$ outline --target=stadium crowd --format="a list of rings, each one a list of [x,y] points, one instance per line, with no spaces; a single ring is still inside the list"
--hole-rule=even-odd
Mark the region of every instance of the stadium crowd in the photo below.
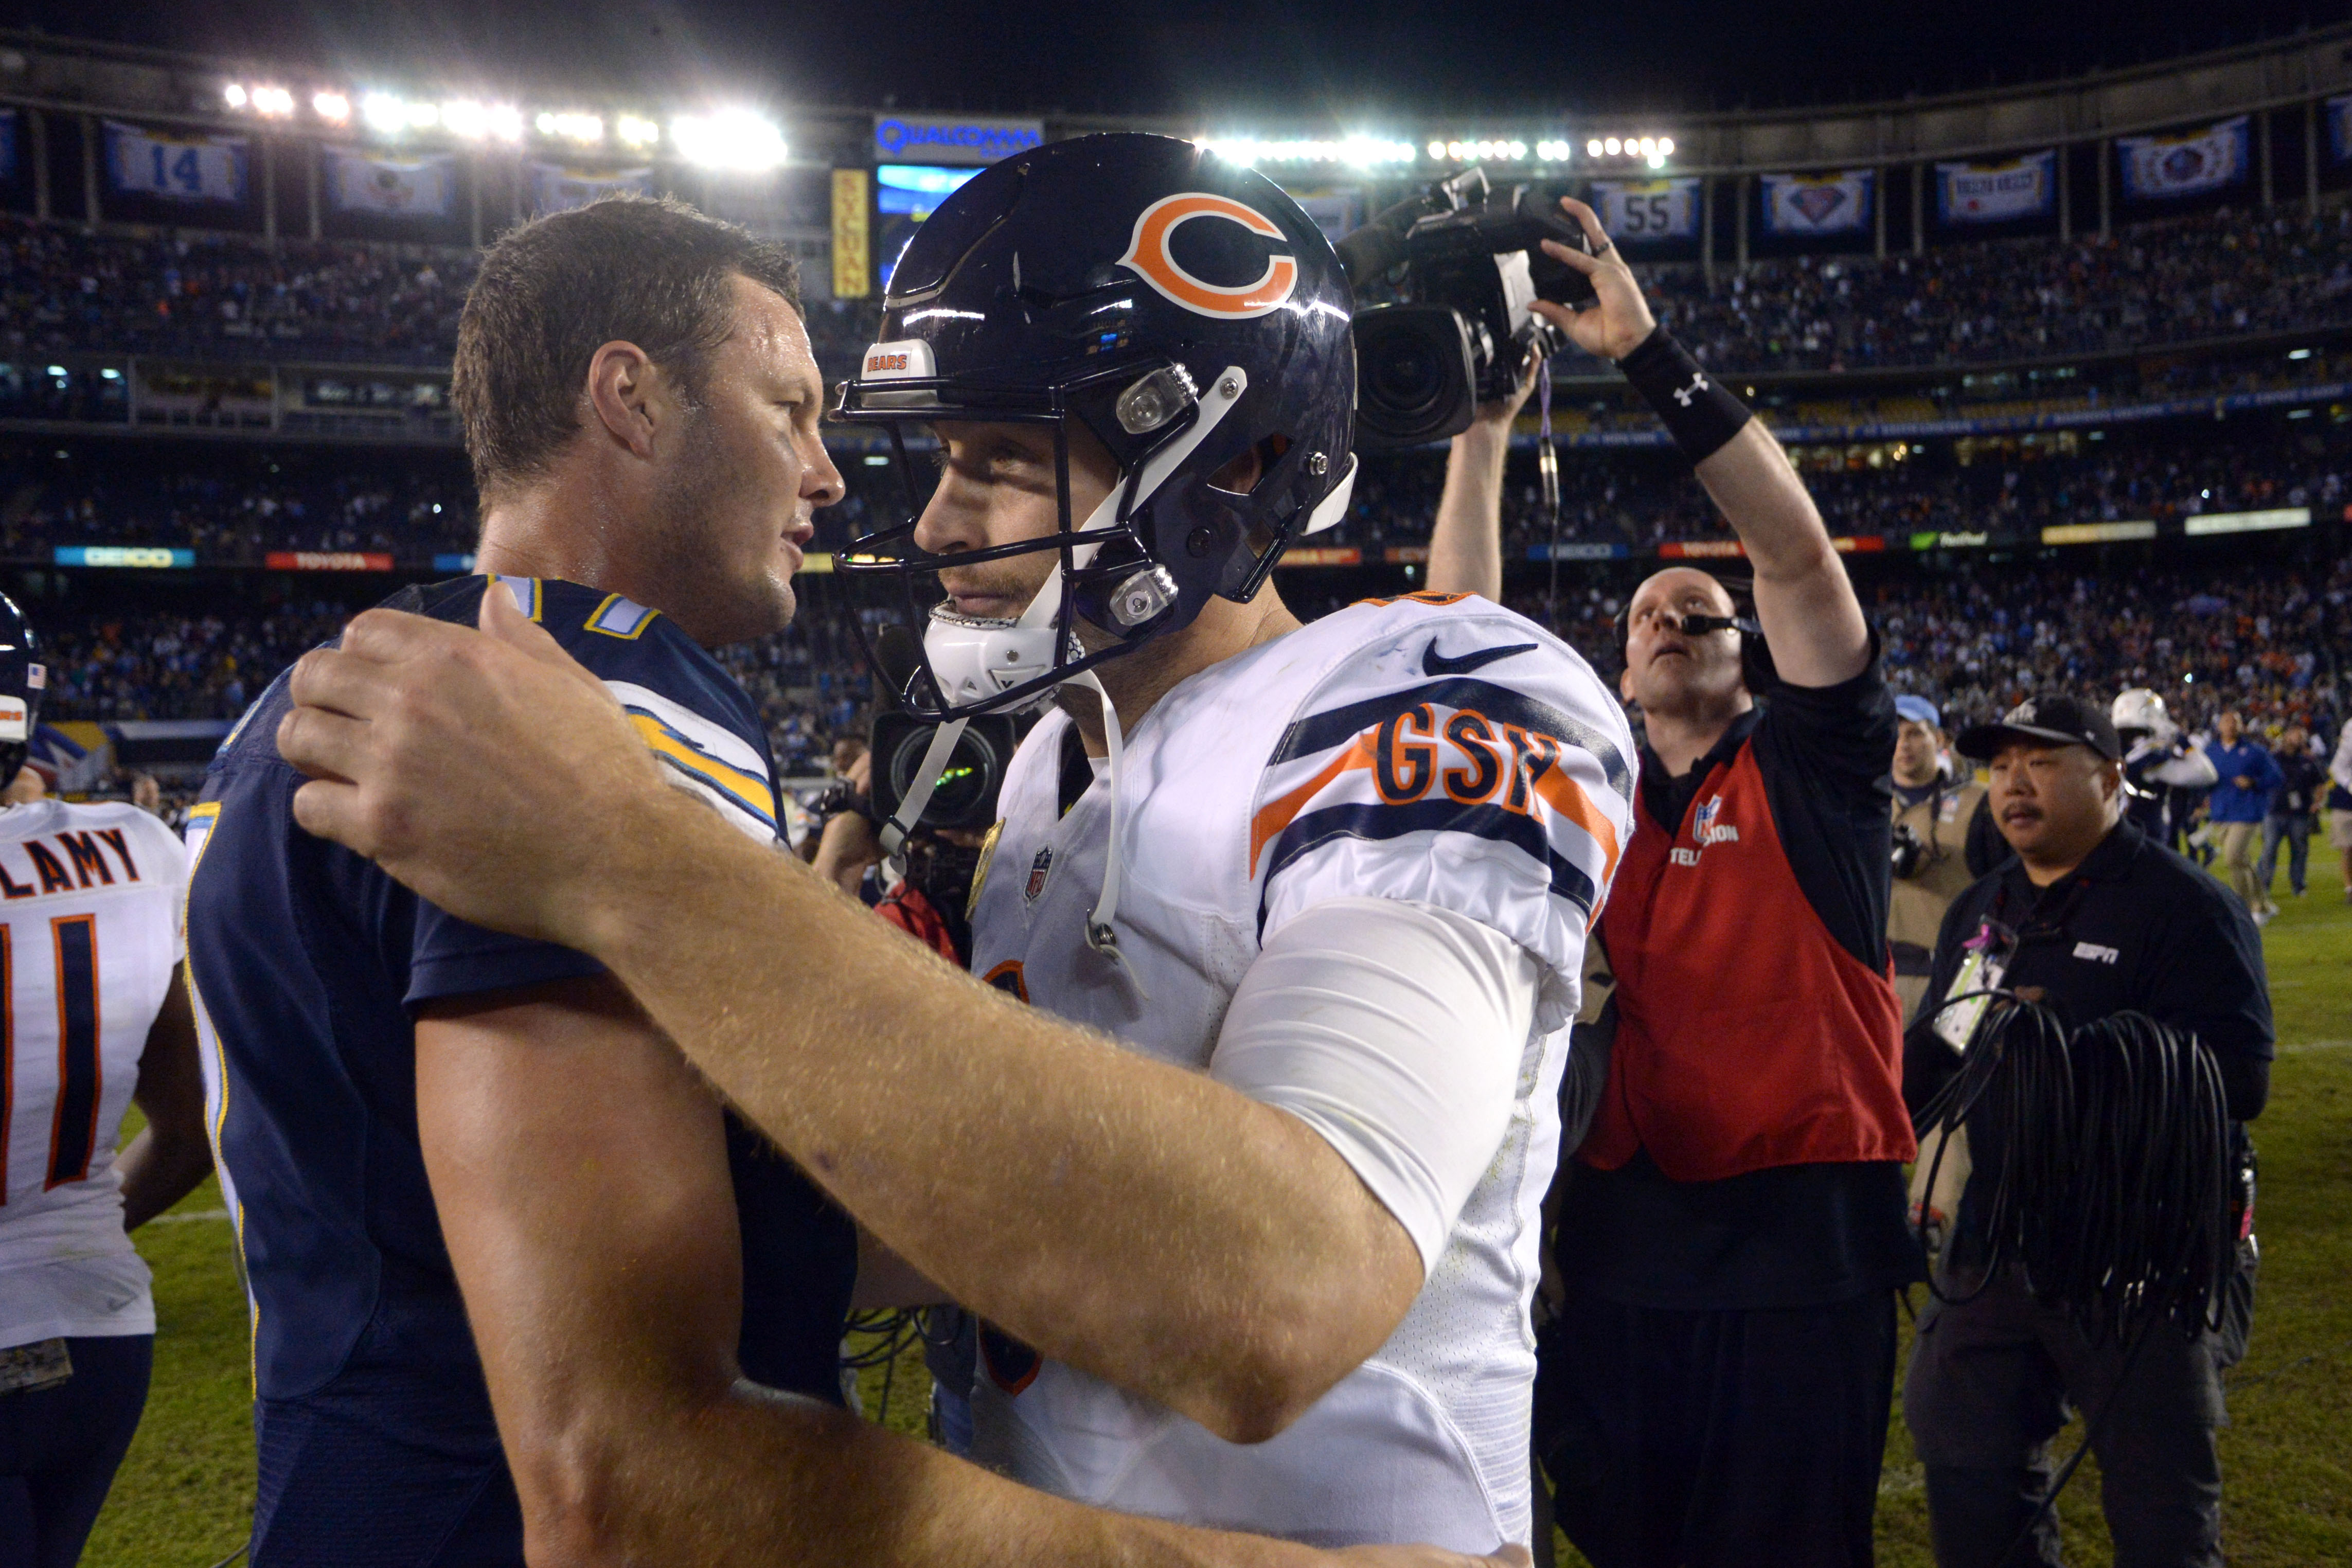
[[[268,552],[376,552],[418,565],[471,549],[477,528],[470,481],[455,456],[323,458],[304,449],[209,454],[174,464],[123,464],[92,449],[60,461],[48,442],[0,443],[0,559],[44,560],[57,545],[144,545],[194,549],[205,563],[258,564]],[[1904,535],[1921,531],[1979,532],[2032,542],[2046,525],[2308,506],[2325,521],[2351,501],[2352,469],[2339,442],[2309,439],[2273,424],[2252,426],[2234,440],[2184,443],[2163,432],[2121,427],[2096,440],[2079,434],[1796,449],[1815,500],[1833,533]],[[1695,479],[1664,453],[1563,453],[1561,541],[1643,546],[1721,536],[1714,509]],[[1384,454],[1363,462],[1348,517],[1318,542],[1377,547],[1423,542],[1444,477],[1443,451]],[[820,516],[817,549],[836,550],[902,505],[897,481],[846,453],[837,455],[853,489],[847,500]],[[1550,538],[1529,452],[1515,455],[1504,494],[1506,544],[1517,554]]]
[[[427,563],[436,554],[469,551],[477,530],[472,485],[454,453],[425,459],[401,452],[376,458],[347,452],[219,453],[183,462],[121,462],[117,452],[85,449],[77,455],[29,441],[0,447],[0,491],[9,499],[0,512],[0,556],[39,560],[58,545],[168,546],[195,550],[205,561],[257,564],[270,552],[370,552]]]
[[[87,352],[173,354],[205,358],[310,360],[445,366],[454,352],[459,310],[473,280],[479,253],[462,248],[383,242],[284,240],[202,231],[85,233],[81,227],[0,216],[0,358]],[[824,363],[845,363],[868,341],[865,314],[835,301],[809,311],[810,327]]]
[[[1659,314],[1708,366],[1759,372],[1969,363],[2137,349],[2147,345],[2341,324],[2352,312],[2352,208],[2340,207],[2310,219],[2229,209],[2119,227],[2110,237],[2029,237],[1936,247],[1919,257],[1800,257],[1718,268],[1711,284],[1696,262],[1642,265]],[[285,240],[203,232],[84,234],[79,227],[0,216],[0,356],[96,352],[446,364],[476,258],[466,249],[381,242]],[[832,374],[867,341],[868,311],[829,300],[809,313],[821,360]],[[1571,354],[1562,368],[1595,369]]]
[[[2118,430],[2095,439],[2070,433],[1924,446],[1886,441],[1870,447],[1796,449],[1809,489],[1832,533],[1905,535],[1917,531],[1968,531],[2032,542],[2044,525],[2100,521],[2174,519],[2210,512],[2307,506],[2335,516],[2352,475],[2340,445],[2257,426],[2240,438],[2221,442]],[[1666,454],[1572,451],[1561,455],[1561,541],[1643,545],[1722,536],[1716,510],[1691,472]],[[1329,542],[1369,546],[1416,542],[1426,533],[1444,476],[1443,452],[1394,454],[1364,466],[1349,515]],[[1530,453],[1518,453],[1507,474],[1503,516],[1507,547],[1517,553],[1551,537]]]
[[[2352,693],[2352,549],[2294,572],[2254,563],[2216,572],[2189,566],[2100,576],[2068,562],[1973,564],[1947,573],[1894,572],[1863,583],[1864,599],[1882,636],[1891,685],[1937,701],[1953,730],[1995,716],[2029,693],[2054,686],[2109,691],[2140,684],[2158,688],[2184,723],[2204,729],[2222,706],[2238,708],[2251,727],[2276,735],[2291,724],[2332,737]],[[318,601],[279,605],[265,612],[41,617],[58,673],[47,712],[64,720],[232,718],[304,649],[334,634],[352,610]],[[849,607],[834,595],[803,592],[800,615],[790,632],[723,651],[720,658],[757,701],[786,776],[821,773],[835,739],[860,734],[870,719],[871,690]],[[1616,667],[1614,622],[1628,579],[1621,569],[1565,564],[1556,625],[1605,674]],[[1285,596],[1308,618],[1342,605],[1312,574],[1286,574]],[[1531,586],[1511,595],[1512,606],[1544,620],[1546,590]]]
[[[2032,358],[2105,352],[2304,327],[2343,320],[2352,290],[2352,209],[2338,208],[2309,219],[2228,210],[2124,227],[2108,237],[2032,238],[1938,247],[1917,257],[1808,257],[1752,262],[1746,269],[1719,269],[1712,286],[1695,264],[1673,264],[1643,269],[1659,315],[1706,364],[1745,370],[1822,370]]]

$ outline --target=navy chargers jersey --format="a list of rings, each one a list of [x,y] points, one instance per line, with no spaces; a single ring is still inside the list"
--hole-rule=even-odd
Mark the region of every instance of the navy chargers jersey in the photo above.
[[[249,711],[222,748],[190,821],[189,969],[198,1005],[219,1170],[246,1265],[251,1307],[259,1473],[252,1563],[452,1567],[522,1562],[519,1508],[426,1179],[416,1128],[413,1010],[429,1001],[602,973],[585,954],[467,925],[414,896],[366,859],[298,827],[290,802],[303,778],[278,756],[275,733],[289,702],[282,677]],[[719,665],[665,617],[620,597],[564,582],[474,577],[402,592],[388,605],[469,625],[494,580],[621,699],[649,747],[740,828],[766,843],[776,835],[772,762],[752,702]],[[744,1256],[743,1371],[756,1381],[838,1404],[837,1348],[855,1268],[854,1227],[788,1162],[730,1117],[728,1133]]]

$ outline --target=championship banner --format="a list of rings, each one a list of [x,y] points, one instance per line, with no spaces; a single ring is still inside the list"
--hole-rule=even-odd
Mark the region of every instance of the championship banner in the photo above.
[[[2352,159],[2352,93],[2327,99],[2324,106],[2332,156],[2337,162]]]
[[[2245,179],[2249,160],[2250,119],[2242,115],[2199,131],[2177,135],[2118,138],[2118,151],[2122,160],[2124,194],[2127,199],[2167,199],[2192,195],[2234,184]]]
[[[862,169],[836,169],[832,172],[831,196],[831,250],[832,292],[835,299],[865,299],[872,290],[871,228],[872,216],[868,173]]]
[[[1701,227],[1700,181],[1697,177],[1673,177],[1652,180],[1597,180],[1591,183],[1588,200],[1599,216],[1603,230],[1614,240],[1633,242],[1696,237]]]
[[[1871,221],[1875,184],[1874,170],[1852,170],[1812,174],[1762,174],[1764,200],[1763,219],[1765,233],[1776,236],[1803,236],[1849,233],[1862,229]]]
[[[170,135],[112,121],[104,122],[105,154],[111,189],[118,194],[194,202],[241,203],[245,199],[247,174],[247,140],[240,137]]]
[[[11,108],[0,108],[0,183],[10,181],[15,177],[17,162],[18,112]]]
[[[616,170],[584,170],[533,161],[525,165],[531,207],[534,214],[540,216],[582,207],[605,195],[619,194],[652,195],[654,172],[648,167]]]
[[[1938,219],[1946,225],[2006,222],[2049,216],[2054,211],[2057,182],[2056,151],[2051,150],[1997,163],[1939,163],[1936,165]]]
[[[323,155],[327,161],[327,187],[331,205],[337,210],[394,216],[447,216],[455,200],[457,160],[446,155],[403,159],[329,149]]]

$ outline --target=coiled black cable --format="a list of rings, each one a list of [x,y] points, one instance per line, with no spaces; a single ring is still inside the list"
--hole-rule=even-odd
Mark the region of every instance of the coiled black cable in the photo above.
[[[1969,1227],[1985,1244],[1984,1279],[2013,1260],[2038,1302],[2065,1310],[2092,1343],[2122,1342],[2159,1316],[2168,1316],[2191,1336],[2217,1327],[2235,1252],[2229,1123],[2221,1079],[2210,1052],[2194,1037],[2133,1011],[2113,1015],[2068,1032],[2053,1011],[2011,994],[1996,993],[1957,1074],[1921,1113],[1922,1138],[1965,1124],[1991,1193]],[[1949,1296],[1931,1279],[1939,1300],[1962,1302],[1977,1294]]]
[[[1928,1289],[1948,1305],[1974,1300],[2013,1260],[2037,1302],[2065,1311],[2090,1343],[2125,1346],[2115,1386],[2087,1423],[2084,1436],[2001,1561],[2013,1560],[2050,1512],[2096,1439],[2150,1332],[2168,1316],[2190,1337],[2220,1327],[2225,1289],[2236,1266],[2235,1188],[2224,1088],[2211,1052],[2193,1036],[2132,1011],[2113,1015],[2068,1032],[2055,1013],[2012,992],[1995,991],[1972,1037],[1960,1070],[1920,1112],[1919,1137],[1935,1141],[1928,1191],[1949,1142],[1936,1135],[1969,1124],[1971,1147],[1990,1180],[1991,1195],[1968,1228],[1984,1242],[1981,1282],[1964,1294],[1948,1296],[1931,1268]]]

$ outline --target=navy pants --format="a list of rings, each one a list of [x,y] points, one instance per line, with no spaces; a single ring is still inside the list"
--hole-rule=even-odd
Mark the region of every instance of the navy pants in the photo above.
[[[1540,1338],[1534,1417],[1538,1456],[1554,1483],[1557,1523],[1597,1568],[1866,1568],[1874,1561],[1872,1529],[1893,1394],[1896,1345],[1894,1292],[1883,1290],[1822,1305],[1784,1310],[1675,1310],[1624,1305],[1574,1292]]]
[[[43,1389],[0,1394],[0,1563],[36,1568],[74,1568],[142,1416],[152,1371],[153,1335],[68,1339],[73,1373],[66,1382]]]

